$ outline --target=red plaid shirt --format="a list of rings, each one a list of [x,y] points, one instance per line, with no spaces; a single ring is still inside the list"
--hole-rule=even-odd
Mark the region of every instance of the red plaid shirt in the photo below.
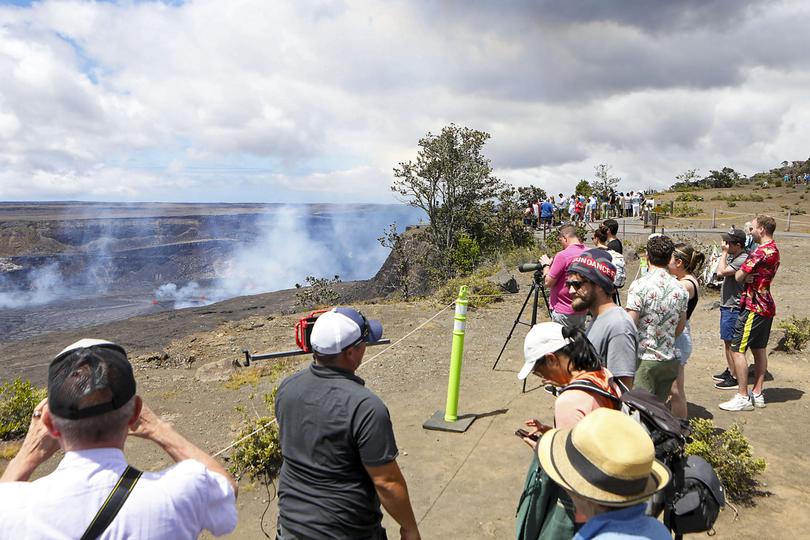
[[[753,281],[747,284],[741,295],[740,309],[746,309],[765,318],[773,318],[776,313],[776,306],[770,291],[770,285],[777,272],[780,262],[779,251],[775,242],[771,241],[756,248],[741,267],[743,271],[753,276]]]

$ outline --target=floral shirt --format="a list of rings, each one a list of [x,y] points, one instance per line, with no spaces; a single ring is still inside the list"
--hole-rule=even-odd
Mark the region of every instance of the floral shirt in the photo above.
[[[684,287],[663,268],[650,266],[650,270],[629,286],[626,310],[639,312],[638,327],[638,360],[669,361],[676,358],[674,345],[675,333],[681,314],[686,311],[689,296]]]
[[[748,257],[740,269],[753,276],[753,282],[747,284],[741,296],[740,303],[740,310],[745,309],[766,318],[773,318],[777,312],[774,300],[770,292],[770,285],[777,272],[780,262],[780,254],[775,242],[771,241],[757,247]]]

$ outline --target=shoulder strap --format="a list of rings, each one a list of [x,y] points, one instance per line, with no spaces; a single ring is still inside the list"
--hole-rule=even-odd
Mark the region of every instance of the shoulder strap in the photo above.
[[[115,486],[103,504],[82,536],[80,540],[95,540],[106,530],[121,508],[139,479],[142,472],[128,465]]]
[[[621,404],[621,399],[591,382],[586,380],[575,380],[567,385],[557,390],[558,397],[562,392],[573,389],[581,390],[602,396],[608,398],[617,404]]]

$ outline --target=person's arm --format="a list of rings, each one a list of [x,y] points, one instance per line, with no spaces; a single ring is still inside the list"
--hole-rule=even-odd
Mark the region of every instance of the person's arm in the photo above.
[[[728,253],[728,245],[724,242],[723,247],[718,263],[716,274],[719,277],[735,276],[737,270],[727,263]]]
[[[42,419],[42,415],[47,407],[47,398],[41,401],[35,408],[26,436],[20,449],[11,460],[0,478],[0,482],[28,481],[36,468],[52,456],[59,448],[59,442],[51,436]]]
[[[381,503],[390,516],[400,525],[400,540],[420,540],[420,535],[410,501],[406,482],[396,461],[396,459],[388,463],[378,466],[364,466],[371,478]]]
[[[175,431],[173,427],[156,416],[153,411],[144,404],[138,419],[130,428],[129,434],[152,441],[161,447],[176,463],[188,459],[192,459],[201,463],[211,472],[224,476],[232,486],[235,498],[238,492],[238,484],[232,475],[214,458],[199,448]]]
[[[553,277],[552,272],[554,260],[544,253],[539,259],[539,261],[543,266],[542,270],[544,278],[544,283],[547,288],[551,288],[556,284],[558,277]]]
[[[680,336],[683,331],[685,327],[686,321],[686,311],[682,311],[680,314],[679,322],[678,322],[675,333],[675,337],[676,337]]]

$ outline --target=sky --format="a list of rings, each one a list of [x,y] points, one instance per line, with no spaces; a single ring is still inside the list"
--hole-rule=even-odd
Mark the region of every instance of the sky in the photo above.
[[[689,168],[704,174],[727,165],[746,175],[810,157],[810,58],[807,31],[810,21],[810,1],[655,0],[509,1],[443,0],[439,1],[239,0],[83,2],[67,0],[30,2],[0,2],[0,200],[77,200],[226,202],[397,202],[390,188],[397,163],[415,159],[418,139],[451,123],[490,133],[484,152],[499,178],[515,185],[537,185],[551,192],[570,192],[579,178],[593,180],[595,166],[606,162],[621,179],[620,190],[663,188]]]

